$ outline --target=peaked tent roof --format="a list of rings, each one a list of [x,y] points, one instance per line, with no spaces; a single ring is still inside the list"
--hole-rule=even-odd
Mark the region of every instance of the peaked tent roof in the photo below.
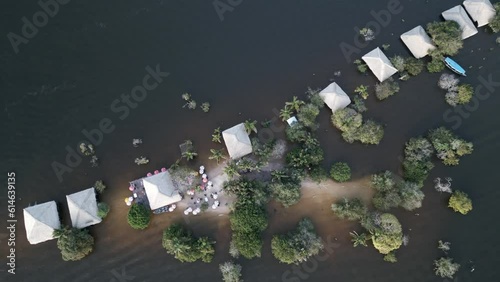
[[[320,92],[319,94],[327,106],[331,109],[333,113],[348,106],[351,102],[349,97],[337,83],[333,82]]]
[[[168,171],[166,171],[147,177],[143,178],[142,181],[149,203],[151,210],[154,210],[167,205],[180,201],[182,198],[177,191],[170,174]]]
[[[447,10],[442,13],[443,18],[448,21],[454,21],[458,23],[462,31],[462,39],[468,38],[474,35],[478,32],[476,28],[471,20],[460,4],[454,7]]]
[[[392,76],[394,74],[398,72],[396,68],[392,64],[384,53],[378,47],[373,50],[362,57],[362,58],[377,78],[381,82]]]
[[[478,27],[486,25],[495,17],[496,13],[495,9],[489,0],[464,0],[463,4],[468,13],[475,22],[476,20]]]
[[[415,58],[420,58],[424,57],[428,54],[430,50],[435,49],[431,39],[425,31],[423,27],[420,25],[402,34],[400,37],[403,42],[408,48]]]
[[[252,145],[249,137],[246,131],[243,123],[234,126],[230,128],[223,131],[222,134],[225,143],[230,157],[233,159],[237,159],[242,157],[248,154],[252,153]]]
[[[26,232],[27,238],[30,244],[37,244],[49,240],[54,239],[53,231],[60,228],[60,223],[59,216],[56,203],[52,201],[28,207],[23,210],[24,217],[24,221]]]
[[[98,210],[96,196],[94,188],[88,188],[88,189],[75,193],[66,196],[71,219],[73,227],[80,228],[84,228],[88,226],[100,223],[102,220],[98,215]]]

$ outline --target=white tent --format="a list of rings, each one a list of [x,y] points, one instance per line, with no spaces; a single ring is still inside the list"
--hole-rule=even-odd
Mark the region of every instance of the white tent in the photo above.
[[[395,68],[383,52],[378,47],[373,50],[362,57],[362,58],[377,78],[381,82],[385,80],[393,75],[399,71]]]
[[[486,25],[495,17],[496,13],[495,9],[489,0],[464,0],[463,4],[468,13],[475,22],[476,20],[478,27]]]
[[[154,210],[164,206],[179,202],[182,198],[176,189],[173,182],[170,174],[167,170],[142,179],[143,186],[145,190],[149,203],[151,210]]]
[[[54,239],[53,231],[60,228],[60,222],[56,204],[53,200],[49,202],[28,207],[23,210],[25,227],[28,241],[32,244],[37,244],[49,240]]]
[[[420,58],[424,57],[428,55],[429,51],[435,49],[435,47],[432,42],[431,38],[428,36],[423,27],[419,25],[407,32],[403,33],[400,37],[403,42],[408,48],[415,58]]]
[[[333,113],[348,106],[351,102],[349,97],[337,83],[333,82],[320,92],[319,94],[327,106],[331,109]]]
[[[90,188],[85,190],[72,194],[66,196],[71,219],[73,227],[80,228],[84,228],[88,226],[100,223],[102,220],[98,215],[98,210],[96,196],[94,188]]]
[[[237,125],[223,131],[222,134],[225,143],[230,157],[232,159],[237,159],[242,157],[248,154],[252,153],[252,145],[249,137],[246,131],[243,122]]]
[[[442,13],[443,18],[448,21],[454,21],[458,23],[462,32],[462,39],[468,38],[474,35],[478,32],[476,28],[464,9],[463,9],[461,5],[458,5],[454,7],[447,10]]]

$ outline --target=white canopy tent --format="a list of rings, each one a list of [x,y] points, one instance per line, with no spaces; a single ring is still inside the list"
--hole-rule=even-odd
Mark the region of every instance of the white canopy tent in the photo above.
[[[71,219],[73,227],[80,228],[84,228],[88,226],[98,224],[103,220],[98,216],[98,210],[96,196],[94,188],[88,188],[88,189],[72,194],[66,196]]]
[[[178,202],[183,199],[175,187],[171,176],[168,171],[164,171],[142,179],[143,186],[145,190],[149,203],[151,210],[154,210],[164,206]]]
[[[27,238],[30,244],[36,244],[53,239],[54,239],[53,233],[55,229],[60,229],[60,221],[56,203],[53,201],[45,203],[36,205],[28,207],[23,210],[24,217],[24,221],[26,232]]]
[[[381,82],[385,80],[393,75],[399,71],[395,68],[384,53],[378,47],[373,50],[362,57],[362,58],[377,78]]]
[[[462,39],[468,38],[474,35],[478,32],[475,26],[461,5],[458,5],[454,7],[447,10],[442,13],[443,18],[448,21],[454,21],[458,23],[462,32]]]
[[[337,83],[333,82],[320,92],[319,94],[327,106],[331,109],[333,113],[348,106],[351,102],[349,97]]]
[[[431,39],[425,31],[423,27],[420,25],[402,34],[400,37],[403,42],[408,48],[415,58],[420,58],[424,57],[428,55],[429,51],[435,49]]]
[[[496,13],[495,9],[489,0],[464,0],[463,4],[468,13],[473,20],[477,22],[477,26],[480,27],[486,25],[495,17]]]
[[[225,143],[230,157],[232,159],[237,159],[242,157],[248,154],[252,153],[252,145],[249,137],[246,131],[243,123],[234,126],[230,128],[223,131],[222,134]]]

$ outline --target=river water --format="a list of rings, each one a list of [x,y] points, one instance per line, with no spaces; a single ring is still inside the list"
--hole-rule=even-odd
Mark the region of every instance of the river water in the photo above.
[[[220,18],[211,1],[72,1],[65,5],[15,54],[7,38],[2,41],[0,57],[0,90],[4,111],[2,115],[2,184],[7,171],[16,171],[17,215],[16,276],[7,275],[4,262],[1,268],[2,281],[219,281],[218,264],[230,258],[227,252],[230,235],[227,216],[202,216],[186,222],[196,235],[207,235],[217,239],[216,254],[212,263],[178,263],[161,248],[161,232],[172,222],[184,222],[180,214],[155,216],[150,227],[144,231],[131,230],[126,221],[127,208],[122,199],[128,195],[127,182],[157,168],[170,165],[180,154],[178,145],[187,139],[192,139],[200,154],[196,163],[206,162],[213,127],[225,128],[250,118],[261,121],[274,116],[273,109],[278,109],[294,95],[302,96],[307,87],[320,88],[335,80],[350,94],[358,84],[374,85],[375,77],[357,73],[353,64],[345,58],[338,46],[343,42],[354,45],[355,27],[361,28],[374,18],[369,12],[387,9],[388,1],[333,0],[301,1],[242,1]],[[348,233],[361,227],[336,219],[330,212],[331,199],[304,199],[299,206],[286,210],[274,205],[269,206],[271,227],[266,232],[262,258],[251,260],[239,259],[245,281],[305,281],[445,281],[433,275],[432,262],[441,255],[436,247],[438,239],[452,241],[451,256],[462,265],[457,281],[497,281],[499,218],[495,205],[500,196],[497,181],[500,121],[498,117],[499,87],[488,89],[491,93],[466,112],[459,125],[443,116],[450,108],[444,101],[444,93],[435,86],[439,75],[424,73],[401,84],[401,92],[382,103],[370,96],[365,116],[386,124],[384,140],[377,147],[345,143],[330,123],[327,109],[321,111],[318,135],[325,152],[325,167],[338,160],[350,162],[355,179],[385,169],[400,171],[400,158],[405,140],[440,125],[455,126],[459,135],[474,142],[474,154],[464,158],[457,168],[437,164],[425,186],[426,198],[417,216],[414,212],[394,211],[411,239],[409,245],[397,252],[399,263],[389,264],[372,248],[352,248]],[[111,204],[111,212],[102,224],[89,228],[97,241],[92,255],[79,262],[62,262],[55,241],[34,245],[27,244],[21,209],[35,202],[58,201],[64,223],[69,224],[65,195],[90,187],[99,178],[109,186],[102,200]],[[276,262],[270,251],[270,240],[273,234],[293,227],[302,216],[310,216],[324,239],[336,240],[333,251],[300,266],[301,276],[292,273],[293,267]],[[354,59],[383,44],[391,44],[387,54],[409,55],[398,35],[418,25],[440,19],[439,13],[459,3],[451,0],[401,1],[401,9],[377,35],[375,40],[361,49]],[[500,54],[493,35],[481,28],[478,34],[467,40],[457,60],[468,69],[468,76],[461,81],[477,86],[485,79],[500,81]],[[53,162],[65,163],[66,145],[74,148],[84,137],[82,130],[96,129],[103,118],[109,118],[115,127],[96,149],[101,165],[93,169],[85,159],[59,181],[51,166]],[[147,67],[157,67],[169,75],[121,120],[120,113],[110,107],[113,101],[142,83]],[[455,214],[446,207],[447,197],[432,190],[432,178],[452,176],[454,188],[466,191],[473,199],[474,211],[465,217]],[[16,2],[2,10],[2,34],[21,33],[23,15],[28,18],[41,9],[34,1]],[[209,114],[183,109],[180,95],[188,91],[198,103],[209,101],[213,107]],[[150,158],[150,165],[139,167],[132,161],[141,154]],[[1,248],[5,263],[7,233],[1,231]],[[139,148],[131,148],[131,138],[142,137],[145,143]],[[470,260],[474,261],[475,271],[470,273]],[[341,77],[334,77],[334,71],[341,71]],[[2,208],[1,219],[7,216]],[[123,271],[129,280],[120,276]]]

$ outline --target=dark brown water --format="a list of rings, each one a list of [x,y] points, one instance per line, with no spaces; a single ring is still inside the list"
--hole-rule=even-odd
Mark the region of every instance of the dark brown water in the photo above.
[[[165,253],[161,246],[161,232],[172,222],[183,221],[179,215],[157,215],[146,231],[131,231],[125,220],[127,209],[122,200],[128,194],[126,182],[158,167],[170,165],[179,155],[178,144],[191,138],[200,152],[198,162],[206,162],[212,128],[230,126],[249,118],[260,120],[273,117],[273,108],[279,108],[293,95],[301,95],[307,87],[325,87],[334,78],[333,71],[342,70],[342,76],[334,79],[350,94],[358,84],[374,85],[375,77],[359,75],[340,52],[339,43],[354,44],[354,26],[361,27],[373,19],[369,12],[385,9],[389,1],[244,1],[220,20],[210,1],[163,1],[74,1],[60,8],[59,13],[15,54],[6,38],[2,41],[0,94],[3,99],[2,130],[2,184],[7,171],[15,171],[17,175],[17,267],[15,276],[5,274],[6,233],[1,232],[2,274],[9,281],[219,281],[218,264],[229,259],[227,252],[230,235],[226,217],[199,217],[188,222],[197,235],[210,235],[218,241],[214,263],[181,264]],[[395,211],[411,238],[410,245],[398,251],[398,264],[387,264],[373,248],[352,248],[347,232],[361,227],[337,220],[329,211],[330,201],[318,203],[316,212],[298,209],[270,211],[271,228],[266,231],[262,259],[240,260],[245,281],[281,281],[283,272],[293,270],[272,258],[269,245],[272,234],[290,229],[302,215],[311,216],[323,238],[336,237],[340,246],[308,272],[305,281],[445,281],[433,275],[432,261],[440,256],[435,246],[438,239],[452,241],[451,255],[463,266],[457,276],[459,281],[497,281],[499,218],[495,204],[500,196],[497,183],[499,141],[498,94],[498,86],[487,99],[481,101],[456,130],[462,136],[475,142],[474,154],[463,159],[458,167],[436,166],[425,188],[426,198],[418,216],[411,212]],[[448,107],[436,83],[439,76],[425,73],[402,84],[400,93],[384,102],[369,98],[367,116],[386,123],[386,134],[379,147],[345,143],[330,124],[327,109],[321,113],[319,136],[325,152],[325,167],[335,160],[349,161],[357,178],[384,169],[398,171],[404,142],[412,136],[424,134],[432,127],[455,124],[442,119]],[[90,228],[96,240],[95,251],[81,262],[63,262],[54,241],[31,246],[27,242],[20,210],[33,202],[59,201],[64,222],[69,224],[65,195],[90,187],[99,178],[109,184],[103,200],[110,203],[112,211],[103,223]],[[399,39],[399,35],[417,25],[438,19],[442,11],[456,5],[456,1],[404,1],[403,8],[368,46],[361,49],[359,56],[384,43],[392,45],[386,54],[409,54]],[[479,34],[467,40],[457,60],[465,66],[472,66],[463,82],[480,85],[479,75],[500,82],[500,58],[494,37],[481,28]],[[110,118],[116,127],[96,149],[102,165],[92,169],[86,160],[59,182],[51,167],[53,161],[64,162],[66,145],[75,147],[84,137],[80,131],[97,128],[101,118]],[[170,75],[122,121],[110,108],[111,102],[142,82],[146,66],[158,65]],[[433,191],[431,178],[451,176],[455,188],[466,191],[473,199],[474,211],[466,217],[455,214],[446,207],[446,196]],[[41,8],[34,2],[24,1],[2,10],[2,34],[20,33],[22,16],[30,17]],[[213,110],[207,114],[182,109],[182,92],[190,92],[198,102],[209,101]],[[132,161],[142,154],[152,159],[148,166],[138,167]],[[136,150],[130,145],[133,137],[142,137],[145,144]],[[115,275],[124,269],[133,280],[121,280]],[[469,273],[468,260],[474,260],[475,272]],[[5,209],[1,208],[1,219],[6,219]],[[0,196],[4,208],[5,194]]]

